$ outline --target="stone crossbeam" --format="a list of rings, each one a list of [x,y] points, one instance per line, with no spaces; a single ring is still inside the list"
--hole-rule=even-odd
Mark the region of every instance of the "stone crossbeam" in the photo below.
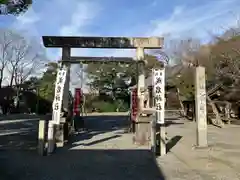
[[[58,62],[66,63],[77,64],[81,63],[81,64],[98,63],[122,63],[127,64],[136,63],[137,61],[130,57],[93,57],[77,56],[73,56],[68,59],[70,60],[62,60]]]
[[[125,49],[133,49],[137,48],[154,49],[161,49],[163,45],[163,38],[159,37],[84,37],[64,36],[44,36],[42,37],[44,46],[50,48],[60,48],[64,47],[75,48],[108,48],[113,49],[111,48],[120,49],[118,48]]]

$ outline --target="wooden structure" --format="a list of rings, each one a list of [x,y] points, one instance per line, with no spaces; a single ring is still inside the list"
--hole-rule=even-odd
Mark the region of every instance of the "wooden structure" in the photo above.
[[[230,86],[229,87],[225,86],[222,84],[218,84],[216,85],[208,91],[209,96],[214,104],[215,104],[217,113],[219,114],[219,116],[223,122],[229,123],[233,120],[240,117],[240,110],[239,112],[240,103],[239,105],[240,99],[239,90]],[[209,112],[210,116],[212,116],[212,112],[210,110]]]

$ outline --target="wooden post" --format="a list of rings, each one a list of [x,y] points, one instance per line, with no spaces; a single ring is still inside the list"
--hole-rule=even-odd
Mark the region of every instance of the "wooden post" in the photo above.
[[[195,82],[195,111],[196,115],[197,131],[197,143],[196,141],[197,147],[206,147],[208,146],[207,135],[207,117],[206,98],[206,92],[205,68],[200,66],[198,67],[196,67]]]
[[[230,115],[231,103],[227,102],[226,101],[225,109],[224,113],[225,111],[225,117],[227,121],[228,124],[232,124],[231,123],[230,117],[231,119]]]
[[[46,138],[45,139],[46,135],[45,137],[46,129],[46,121],[44,120],[39,120],[38,136],[38,151],[39,155],[43,156],[45,152],[45,148]]]

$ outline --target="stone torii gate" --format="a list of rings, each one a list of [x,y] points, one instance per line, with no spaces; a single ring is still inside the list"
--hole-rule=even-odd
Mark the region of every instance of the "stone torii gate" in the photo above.
[[[60,104],[55,113],[55,115],[53,111],[53,117],[52,122],[58,129],[62,129],[61,136],[61,146],[63,146],[64,138],[64,126],[66,127],[67,122],[66,118],[62,118],[60,115],[62,106],[65,111],[69,111],[69,106],[68,96],[70,77],[70,67],[72,63],[78,63],[101,62],[103,59],[105,62],[117,62],[132,63],[136,63],[138,70],[138,81],[137,86],[139,107],[138,108],[138,116],[140,116],[141,112],[144,111],[144,95],[145,85],[144,64],[147,63],[144,57],[144,49],[161,49],[163,45],[163,38],[157,37],[99,37],[72,37],[50,36],[42,36],[44,46],[48,48],[62,48],[62,59],[60,62],[60,68],[63,71],[59,71],[59,77],[62,78],[60,82],[57,78],[57,82],[62,83],[62,92],[59,85],[59,90],[56,87],[55,96],[56,98],[56,93],[58,90],[60,93],[58,99]],[[106,57],[71,57],[71,48],[97,48],[120,49],[136,49],[136,58],[130,58],[124,57],[120,58]],[[67,117],[72,119],[70,111]],[[138,118],[137,123],[141,120]],[[50,139],[54,139],[54,137],[50,137]],[[136,131],[139,129],[137,127]],[[51,130],[48,132],[52,132]],[[53,133],[49,133],[53,135]],[[53,109],[54,112],[54,106]]]

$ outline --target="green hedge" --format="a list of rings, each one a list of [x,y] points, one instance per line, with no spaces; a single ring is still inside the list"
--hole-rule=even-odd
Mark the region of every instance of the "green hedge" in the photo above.
[[[119,104],[119,102],[111,102],[101,101],[97,101],[92,103],[92,107],[97,109],[100,112],[116,112],[118,108],[119,113],[120,112],[123,112],[128,111],[129,107],[127,103],[122,103],[120,107]]]

